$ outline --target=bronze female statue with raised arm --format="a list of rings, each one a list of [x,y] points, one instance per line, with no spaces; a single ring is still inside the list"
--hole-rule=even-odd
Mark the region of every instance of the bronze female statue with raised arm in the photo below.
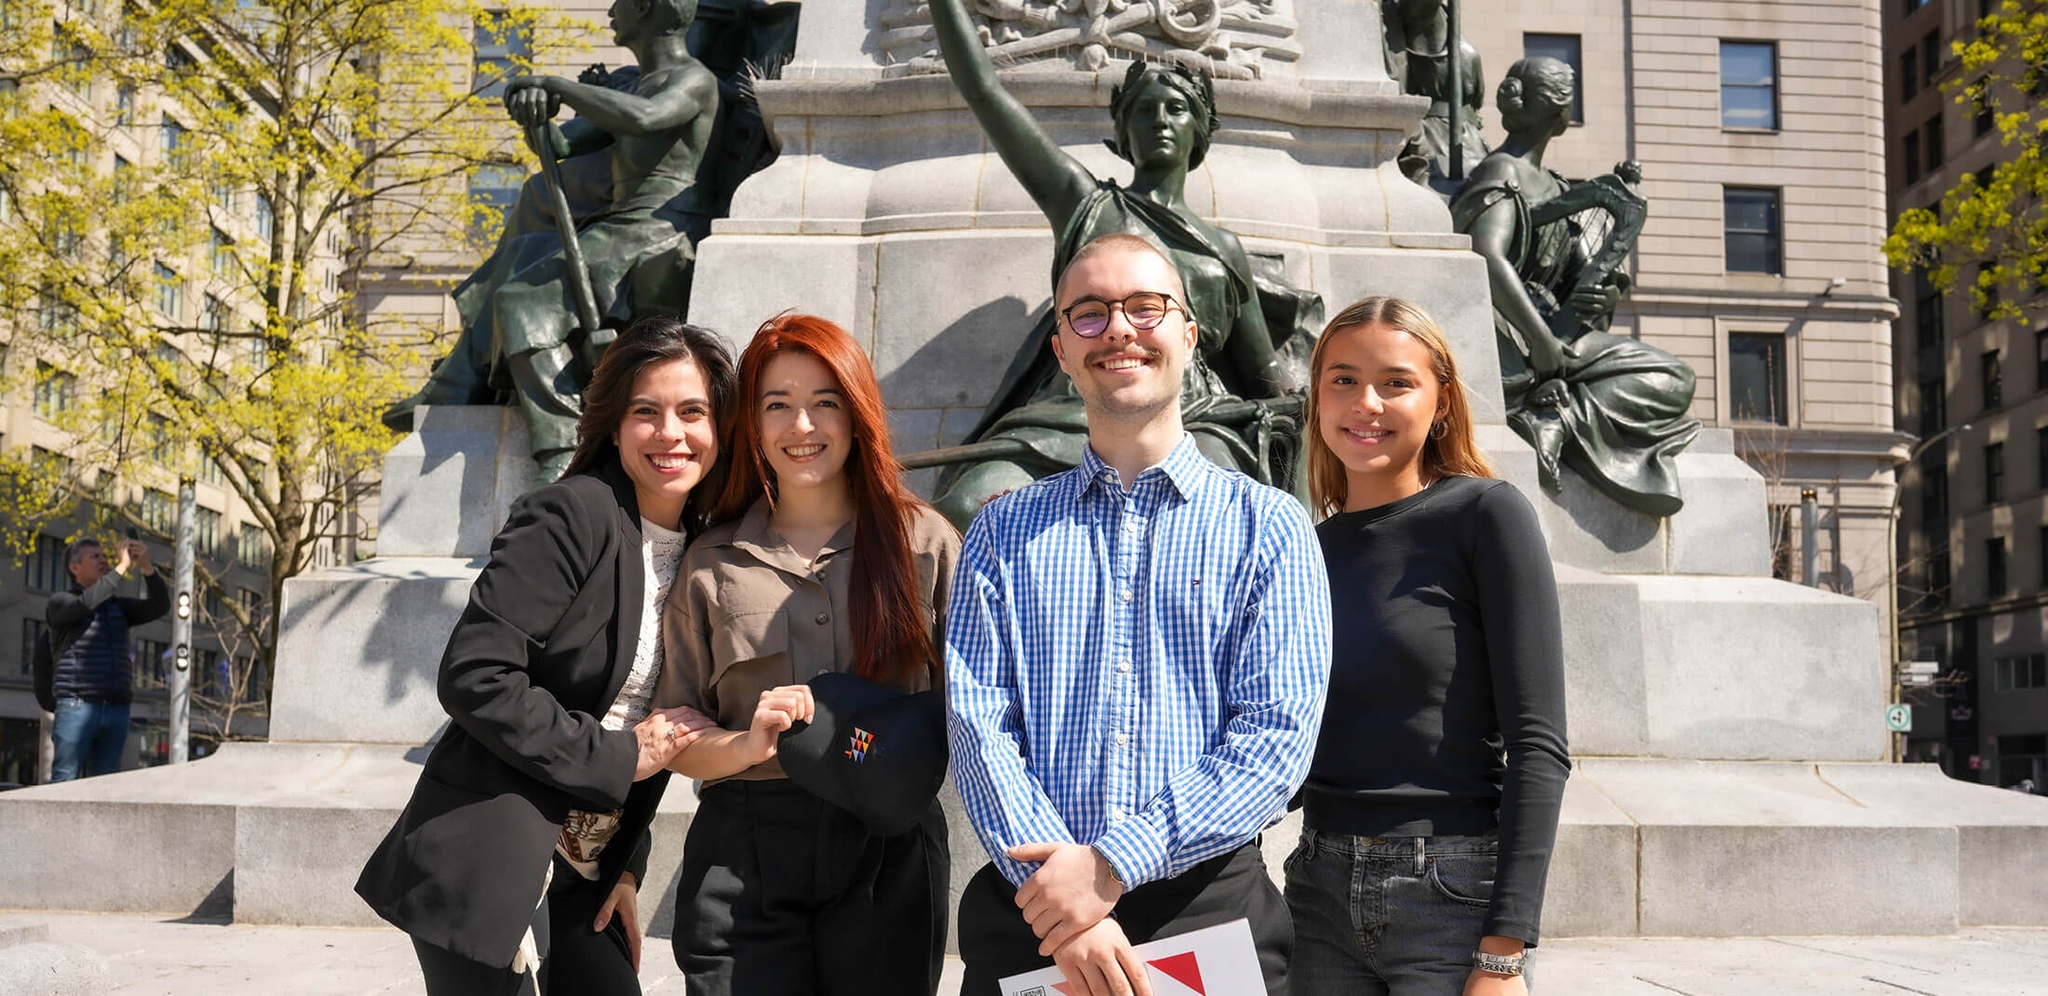
[[[1103,235],[1125,232],[1152,241],[1174,261],[1183,279],[1200,340],[1183,389],[1184,420],[1209,459],[1265,481],[1291,486],[1301,360],[1322,316],[1320,298],[1281,283],[1276,260],[1248,256],[1236,237],[1194,214],[1183,197],[1190,170],[1201,163],[1218,122],[1210,79],[1179,66],[1135,61],[1111,98],[1115,135],[1109,145],[1135,168],[1129,185],[1100,179],[1055,144],[1020,102],[1002,88],[962,0],[930,0],[941,51],[952,78],[1006,165],[1044,212],[1056,235],[1054,276],[1081,246]],[[1027,337],[969,442],[995,444],[967,447],[971,460],[942,482],[938,507],[963,529],[987,497],[1077,464],[1086,438],[1080,399],[1057,365],[1049,346],[1053,318],[1049,313]]]
[[[1620,266],[1640,231],[1647,205],[1635,189],[1641,167],[1625,162],[1613,173],[1574,185],[1542,166],[1547,144],[1569,126],[1574,71],[1560,60],[1539,57],[1517,61],[1500,84],[1496,98],[1509,137],[1478,166],[1451,205],[1454,225],[1487,262],[1509,424],[1537,450],[1541,483],[1551,492],[1561,488],[1561,467],[1568,467],[1618,503],[1647,515],[1669,516],[1682,506],[1674,458],[1700,431],[1700,423],[1687,415],[1695,390],[1695,374],[1683,361],[1654,346],[1606,331],[1630,279]]]

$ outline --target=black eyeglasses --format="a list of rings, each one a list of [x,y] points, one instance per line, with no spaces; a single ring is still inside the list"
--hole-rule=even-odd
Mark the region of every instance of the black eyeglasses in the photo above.
[[[1156,292],[1136,292],[1119,301],[1104,301],[1094,298],[1084,298],[1060,312],[1076,335],[1082,338],[1094,338],[1103,334],[1109,326],[1113,310],[1121,309],[1128,323],[1136,330],[1145,331],[1158,327],[1170,311],[1182,310],[1169,295]]]

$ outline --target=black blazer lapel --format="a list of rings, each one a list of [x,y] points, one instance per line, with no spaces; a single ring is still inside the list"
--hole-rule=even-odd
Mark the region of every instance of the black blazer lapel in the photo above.
[[[618,605],[615,612],[614,657],[607,675],[603,694],[594,709],[601,717],[617,698],[630,672],[636,655],[646,594],[642,529],[633,487],[623,468],[613,465],[605,468],[600,474],[612,487],[618,501],[613,535],[620,542],[616,559]]]

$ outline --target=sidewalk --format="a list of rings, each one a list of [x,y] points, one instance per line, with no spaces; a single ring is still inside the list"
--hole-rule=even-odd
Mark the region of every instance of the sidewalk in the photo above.
[[[1562,996],[1914,996],[2048,996],[2048,929],[1971,929],[1948,937],[1677,939],[1558,939],[1542,946],[1535,971],[1536,992]],[[171,921],[145,915],[0,912],[0,925],[47,923],[50,942],[87,945],[107,960],[116,993],[126,996],[266,996],[284,991],[299,996],[421,995],[423,991],[408,939],[393,930],[243,926]],[[642,982],[649,995],[682,993],[682,984],[665,939],[652,939],[644,952]],[[944,993],[957,986],[958,963],[949,963]]]

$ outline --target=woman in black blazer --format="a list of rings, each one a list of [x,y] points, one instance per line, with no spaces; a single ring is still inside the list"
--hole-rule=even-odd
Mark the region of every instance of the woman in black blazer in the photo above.
[[[668,318],[638,322],[611,344],[585,392],[577,449],[564,478],[517,501],[444,652],[437,691],[453,722],[429,754],[410,802],[363,870],[355,889],[383,917],[412,935],[430,995],[518,993],[527,975],[546,992],[553,977],[577,992],[636,993],[639,941],[636,893],[649,850],[648,828],[667,780],[663,767],[710,723],[692,710],[650,710],[654,679],[661,673],[660,607],[688,536],[700,522],[693,496],[714,470],[733,385],[733,363],[715,335]]]

